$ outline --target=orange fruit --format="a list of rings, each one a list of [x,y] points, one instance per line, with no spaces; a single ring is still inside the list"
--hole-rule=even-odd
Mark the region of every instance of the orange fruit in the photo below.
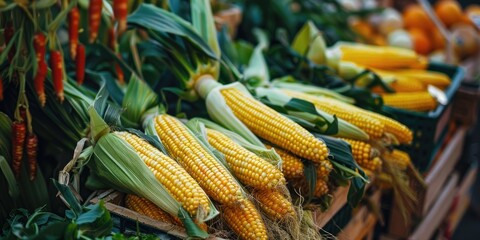
[[[449,0],[447,1],[441,1],[435,4],[435,11],[440,20],[448,27],[452,26],[454,24],[462,21],[463,15],[461,7],[457,1]]]
[[[363,37],[368,39],[374,35],[374,30],[371,25],[367,22],[362,20],[356,20],[351,23],[351,25],[352,29],[357,33]]]
[[[432,34],[432,38],[431,36],[433,50],[440,50],[445,48],[446,44],[445,39],[439,30],[435,29],[431,32]]]
[[[414,49],[417,53],[424,55],[428,54],[432,48],[432,44],[429,39],[427,35],[422,29],[416,28],[412,28],[408,30],[410,31],[409,32],[413,43]]]
[[[419,28],[423,29],[427,31],[433,28],[435,26],[434,25],[430,18],[427,14],[423,9],[422,7],[417,4],[413,4],[413,5],[408,6],[403,13],[403,17],[404,25],[407,29],[414,28]]]

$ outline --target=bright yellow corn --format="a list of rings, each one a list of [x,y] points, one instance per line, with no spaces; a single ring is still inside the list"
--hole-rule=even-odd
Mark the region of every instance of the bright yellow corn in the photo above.
[[[223,211],[224,218],[226,222],[230,227],[241,239],[248,240],[264,240],[268,239],[266,227],[260,214],[253,204],[250,200],[246,200],[239,204],[224,208]]]
[[[292,202],[287,199],[279,190],[263,190],[259,191],[255,191],[253,195],[255,199],[259,202],[262,209],[271,219],[276,220],[281,220],[295,215],[295,211]]]
[[[346,103],[330,98],[324,97],[320,97],[308,94],[302,92],[282,89],[283,92],[291,97],[292,97],[308,101],[315,105],[315,107],[325,112],[336,116],[356,126],[366,132],[370,137],[375,138],[380,138],[384,133],[384,125],[382,122],[365,115],[360,111],[361,109]]]
[[[411,160],[409,154],[400,150],[395,149],[391,152],[386,152],[382,154],[383,159],[386,161],[388,161],[398,166],[401,170],[405,170],[411,162]]]
[[[411,66],[417,66],[422,64],[423,59],[413,51],[411,50],[394,47],[381,47],[355,44],[351,45],[349,44],[340,46],[341,54],[341,61],[349,61],[366,67],[370,67],[384,69],[389,69],[408,68]]]
[[[240,186],[220,163],[207,151],[179,120],[174,117],[164,114],[155,117],[155,128],[157,133],[170,155],[180,163],[185,169],[199,184],[207,193],[211,197],[218,202],[225,205],[233,205],[245,200]]]
[[[228,88],[220,90],[222,95],[235,116],[249,128],[253,133],[270,142],[303,158],[316,162],[320,162],[327,159],[329,152],[324,142],[316,138],[308,131],[296,123],[255,99],[254,99],[235,88]]]
[[[401,93],[383,94],[382,97],[385,105],[392,107],[398,108],[415,111],[427,111],[434,110],[437,106],[437,102],[435,98],[431,96],[429,92],[425,91],[423,92]]]
[[[193,216],[196,216],[198,210],[200,209],[206,213],[210,211],[209,199],[207,195],[197,182],[175,161],[147,142],[136,135],[126,132],[115,132],[115,134],[130,144],[147,166],[154,174],[158,180],[176,200],[180,202],[185,209]]]
[[[280,148],[274,148],[276,152],[282,159],[282,171],[286,179],[293,179],[298,178],[303,176],[304,172],[304,165],[300,158],[294,155],[287,151]],[[264,145],[269,149],[273,148],[272,147],[266,144]]]
[[[403,77],[401,78],[397,78],[397,80],[388,85],[396,92],[414,92],[425,91],[427,86],[423,84],[423,83],[416,79],[412,78],[407,78]],[[380,93],[385,93],[385,92],[382,87],[378,86],[372,89],[373,92]]]
[[[231,168],[235,176],[243,183],[257,189],[272,189],[280,185],[285,184],[285,179],[281,171],[271,164],[241,146],[220,132],[212,129],[207,129],[208,142],[213,147],[223,154],[227,163]]]
[[[332,171],[333,167],[330,161],[324,161],[320,163],[316,166],[317,173],[317,177],[318,179],[327,180],[329,176],[331,171]]]
[[[421,82],[426,86],[428,85],[432,85],[437,87],[443,89],[447,88],[450,84],[451,82],[450,78],[446,74],[438,72],[422,70],[412,69],[408,69],[404,70],[400,70],[392,71],[388,72],[391,73],[397,78],[406,78],[415,79]]]
[[[370,144],[366,142],[348,139],[341,139],[349,143],[352,149],[352,153],[355,161],[356,161],[358,165],[364,169],[370,170],[375,172],[381,168],[381,160],[374,158],[373,150]]]
[[[125,197],[125,204],[127,208],[161,222],[169,223],[177,225],[182,225],[179,219],[174,220],[174,218],[154,204],[154,203],[144,198],[139,197],[135,195],[129,194]]]
[[[380,131],[382,131],[390,133],[394,135],[400,143],[410,143],[413,139],[413,135],[411,131],[404,125],[392,119],[382,115],[353,106],[335,99],[324,97],[316,97],[322,99],[321,103],[323,104],[324,108],[320,105],[317,106],[317,104],[313,102],[317,108],[321,109],[326,112],[331,114],[335,114],[339,117],[342,118],[340,114],[350,113],[346,117],[353,115],[358,118],[365,117],[369,117],[374,120],[381,123],[381,125],[376,127],[369,127],[371,130],[364,129],[358,123],[352,122],[351,123],[361,128],[367,133],[372,132],[372,137],[377,136],[379,134],[373,135],[376,132],[375,129],[385,129]],[[342,119],[346,120],[345,118]]]

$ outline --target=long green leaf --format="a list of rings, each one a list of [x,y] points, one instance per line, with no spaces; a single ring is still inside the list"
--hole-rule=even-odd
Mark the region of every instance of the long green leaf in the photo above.
[[[141,4],[137,10],[128,17],[128,25],[136,27],[150,29],[160,34],[173,34],[184,38],[201,50],[210,57],[215,59],[217,57],[215,53],[196,32],[189,23],[174,14],[150,4]]]

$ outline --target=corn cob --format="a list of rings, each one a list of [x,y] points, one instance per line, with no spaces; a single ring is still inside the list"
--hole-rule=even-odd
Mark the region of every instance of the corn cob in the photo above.
[[[315,188],[313,195],[314,197],[318,198],[328,193],[329,189],[328,185],[326,180],[319,178],[317,178]],[[307,182],[305,178],[302,178],[298,179],[294,179],[296,180],[290,182],[292,186],[295,190],[300,192],[300,194],[304,195],[304,194],[309,192],[309,190]]]
[[[258,211],[250,200],[246,200],[239,204],[224,208],[223,212],[225,221],[236,234],[242,239],[255,239],[259,240],[268,239],[266,227]]]
[[[442,89],[444,89],[449,86],[451,82],[450,78],[446,74],[438,72],[422,70],[414,69],[407,69],[403,70],[388,71],[378,70],[373,70],[379,73],[380,76],[384,75],[388,75],[393,76],[398,79],[406,78],[410,79],[414,79],[422,83],[426,86],[428,85],[432,85]]]
[[[281,220],[295,215],[295,210],[291,201],[290,201],[278,190],[262,190],[254,193],[253,196],[260,204],[261,209],[273,220]]]
[[[383,94],[382,97],[385,105],[392,107],[398,108],[415,111],[429,111],[435,109],[437,105],[436,99],[431,96],[429,92],[424,91],[424,92],[400,93],[387,94]]]
[[[324,161],[322,162],[316,166],[317,176],[318,179],[327,180],[331,171],[332,171],[333,167],[330,161]]]
[[[272,189],[282,184],[285,184],[285,179],[281,171],[271,164],[241,146],[220,132],[212,129],[207,129],[208,142],[225,156],[225,160],[232,169],[233,173],[243,183],[257,189]]]
[[[401,170],[405,170],[411,162],[410,155],[409,157],[408,153],[395,149],[391,152],[384,152],[382,156],[385,161],[388,161],[398,166]]]
[[[151,145],[146,141],[135,135],[127,132],[116,132],[115,134],[124,140],[133,147],[147,166],[154,174],[158,180],[172,195],[192,216],[196,216],[198,210],[202,210],[207,214],[210,210],[209,200],[207,195],[196,181],[176,162]]]
[[[381,167],[381,160],[374,158],[373,150],[370,144],[366,142],[348,139],[341,139],[349,143],[352,149],[352,153],[355,161],[364,169],[366,169],[372,171],[376,171],[380,169]]]
[[[404,125],[392,119],[376,113],[362,109],[352,105],[339,101],[335,99],[323,97],[316,97],[322,100],[320,103],[324,106],[318,105],[313,102],[317,108],[321,109],[328,113],[336,115],[341,118],[341,114],[349,113],[346,115],[349,116],[353,115],[357,118],[368,117],[375,120],[380,122],[384,129],[384,133],[385,131],[394,135],[400,143],[410,143],[413,138],[412,132]],[[354,123],[351,123],[361,128],[368,133],[369,131]],[[379,135],[378,134],[370,136],[374,137]],[[371,129],[377,129],[378,126]]]
[[[221,90],[221,94],[236,117],[241,121],[255,134],[284,149],[288,150],[297,155],[306,159],[316,162],[320,162],[328,158],[328,149],[324,142],[314,137],[313,135],[296,123],[258,101],[254,99],[235,88],[226,88]]]
[[[308,101],[315,105],[319,109],[336,116],[358,127],[364,131],[369,135],[374,138],[378,138],[382,136],[384,132],[384,125],[382,122],[367,116],[361,113],[357,107],[348,104],[337,100],[325,97],[320,97],[296,91],[281,89],[284,93],[292,97]]]
[[[163,113],[155,118],[155,129],[162,142],[171,156],[179,162],[185,169],[200,185],[207,193],[211,197],[218,202],[225,205],[232,205],[242,201],[244,197],[240,186],[228,172],[201,144],[178,119]]]
[[[395,47],[379,47],[364,45],[355,44],[353,45],[347,44],[349,45],[340,45],[341,55],[341,61],[349,61],[363,66],[384,69],[404,68],[408,68],[411,66],[417,66],[421,63],[422,59],[414,51]]]
[[[276,153],[282,158],[282,171],[286,179],[293,179],[298,178],[303,176],[304,170],[304,165],[300,158],[292,154],[285,150],[279,148],[275,148]],[[268,146],[270,145],[265,144],[265,147],[269,149],[274,148],[270,146]]]
[[[181,226],[182,224],[178,218],[175,218],[170,215],[157,206],[152,202],[146,199],[132,194],[128,194],[125,200],[125,204],[127,208],[144,215],[161,222],[169,223]]]
[[[426,89],[426,85],[425,85],[417,79],[409,78],[401,77],[403,78],[397,78],[396,81],[395,81],[388,85],[396,92],[414,92],[425,91]],[[373,92],[379,93],[383,93],[385,92],[382,87],[378,86],[372,89]]]

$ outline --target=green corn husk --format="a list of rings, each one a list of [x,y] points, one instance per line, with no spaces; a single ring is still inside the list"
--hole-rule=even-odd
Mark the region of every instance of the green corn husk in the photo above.
[[[267,98],[271,104],[285,108],[287,114],[297,118],[302,119],[310,123],[315,125],[315,129],[317,132],[338,137],[345,137],[364,141],[369,139],[369,136],[362,130],[346,121],[337,118],[321,110],[316,108],[310,102],[308,110],[305,104],[308,104],[309,102],[293,98],[281,92],[280,90],[271,88],[256,88],[255,91],[257,96],[261,98]],[[338,132],[331,134],[329,134],[330,123],[334,123],[338,122]],[[290,107],[293,103],[294,100],[298,101],[298,105],[303,103],[305,106],[302,110],[301,106],[297,110]]]
[[[267,37],[265,33],[258,29],[254,29],[254,33],[257,37],[259,43],[257,45],[254,49],[249,60],[248,67],[243,71],[244,78],[249,86],[255,87],[267,85],[269,83],[270,77],[268,67],[265,59],[262,52],[268,47],[268,41]]]
[[[292,48],[299,53],[305,56],[313,62],[317,64],[325,64],[327,60],[326,51],[326,45],[324,40],[319,30],[315,26],[315,24],[311,21],[307,21],[300,30],[295,37],[291,45]]]
[[[192,237],[207,238],[208,234],[195,225],[188,213],[184,210],[179,202],[174,199],[155,177],[130,145],[113,133],[110,133],[110,129],[92,106],[89,110],[91,119],[92,135],[95,140],[92,157],[88,163],[91,170],[94,171],[96,176],[111,187],[123,192],[135,194],[150,200],[165,211],[174,216],[178,216],[184,224],[188,235]],[[204,219],[200,219],[200,222],[213,218],[218,213],[212,204],[212,210]]]
[[[354,104],[355,100],[349,97],[347,97],[329,89],[320,87],[313,85],[303,84],[298,82],[290,77],[286,77],[281,79],[277,79],[271,82],[271,86],[276,88],[292,90],[307,93],[313,95],[320,96],[324,96],[336,99],[343,102]]]

